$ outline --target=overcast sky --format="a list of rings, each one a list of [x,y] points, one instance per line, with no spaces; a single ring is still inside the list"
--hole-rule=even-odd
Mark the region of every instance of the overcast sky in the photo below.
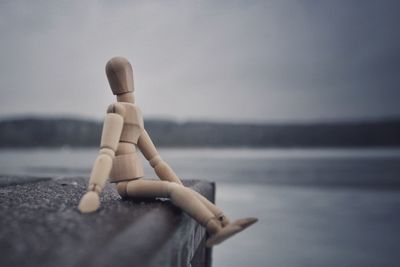
[[[20,115],[57,115],[80,116],[99,119],[103,117],[108,104],[114,101],[103,69],[108,59],[114,56],[124,56],[130,60],[134,68],[137,103],[142,109],[146,117],[159,117],[183,120],[196,119],[263,122],[270,121],[319,120],[369,118],[400,115],[400,6],[399,1],[281,1],[47,1],[0,1],[0,117]]]

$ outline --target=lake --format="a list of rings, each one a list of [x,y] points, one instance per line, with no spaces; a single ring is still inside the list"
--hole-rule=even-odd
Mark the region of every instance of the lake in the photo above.
[[[400,266],[400,150],[396,149],[188,149],[160,149],[160,153],[170,164],[181,178],[211,180],[217,183],[217,204],[233,219],[248,216],[259,216],[260,222],[214,249],[214,266],[362,266]],[[88,176],[98,149],[65,149],[0,150],[0,174],[62,177],[78,175]],[[145,170],[148,177],[155,177],[151,169],[147,164]]]

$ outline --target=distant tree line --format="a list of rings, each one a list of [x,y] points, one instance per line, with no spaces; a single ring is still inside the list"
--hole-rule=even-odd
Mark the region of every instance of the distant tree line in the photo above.
[[[165,120],[146,120],[145,124],[146,128],[156,145],[161,146],[186,147],[367,147],[380,146],[384,147],[395,146],[400,146],[400,119],[387,119],[376,121],[348,122],[316,123],[274,124],[248,124],[201,122],[191,122],[181,123]],[[98,121],[62,118],[17,118],[0,120],[0,148],[50,147],[59,147],[63,146],[80,147],[87,147],[98,146],[100,142],[102,123]]]

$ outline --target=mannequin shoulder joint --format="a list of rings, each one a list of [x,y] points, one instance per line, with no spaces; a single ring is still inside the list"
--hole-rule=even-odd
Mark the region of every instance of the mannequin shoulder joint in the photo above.
[[[121,115],[123,117],[125,117],[125,108],[122,104],[118,103],[114,103],[110,105],[109,106],[107,110],[107,113],[113,113]]]

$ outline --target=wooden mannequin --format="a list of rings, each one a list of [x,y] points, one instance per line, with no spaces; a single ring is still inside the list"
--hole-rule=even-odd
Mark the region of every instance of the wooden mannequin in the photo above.
[[[247,218],[231,223],[222,211],[200,194],[184,186],[179,178],[166,162],[162,160],[144,127],[143,119],[141,111],[135,104],[133,92],[134,88],[132,67],[126,59],[119,57],[110,59],[106,66],[106,72],[113,94],[117,96],[117,102],[109,106],[104,123],[99,154],[96,159],[90,177],[88,191],[82,198],[79,205],[79,210],[83,213],[94,212],[100,207],[99,195],[104,187],[105,183],[109,177],[111,182],[116,184],[118,192],[122,197],[141,197],[155,198],[160,197],[167,198],[206,228],[210,236],[206,242],[206,246],[214,246],[256,222],[257,218]],[[160,180],[151,180],[139,179],[144,176],[143,167],[138,156],[139,149],[155,171]]]

